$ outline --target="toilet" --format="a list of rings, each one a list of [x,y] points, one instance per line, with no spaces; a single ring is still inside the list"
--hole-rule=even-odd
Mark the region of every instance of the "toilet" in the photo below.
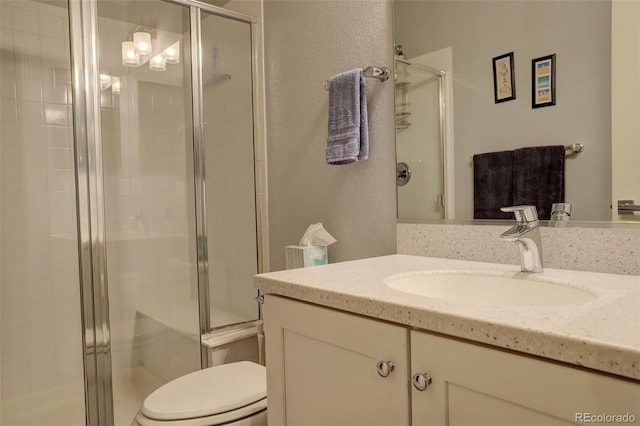
[[[142,407],[132,422],[132,426],[212,426],[216,425],[235,426],[267,426],[266,370],[264,366],[248,361],[242,361],[208,368],[185,375],[167,383],[156,390],[145,399]]]

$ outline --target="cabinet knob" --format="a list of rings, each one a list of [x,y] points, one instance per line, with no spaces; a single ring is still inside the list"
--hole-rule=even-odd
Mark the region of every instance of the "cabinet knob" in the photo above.
[[[432,379],[430,375],[427,373],[415,373],[412,378],[412,382],[415,388],[419,391],[425,391],[430,384],[432,383]]]
[[[394,364],[390,361],[378,361],[376,367],[378,374],[382,377],[388,377],[390,373],[395,369]]]

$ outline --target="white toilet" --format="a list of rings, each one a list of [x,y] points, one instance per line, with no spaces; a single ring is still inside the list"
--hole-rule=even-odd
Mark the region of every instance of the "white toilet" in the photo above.
[[[266,370],[264,366],[248,361],[242,361],[209,368],[190,373],[165,384],[149,395],[133,421],[131,426],[212,426],[216,425],[235,426],[267,426]]]

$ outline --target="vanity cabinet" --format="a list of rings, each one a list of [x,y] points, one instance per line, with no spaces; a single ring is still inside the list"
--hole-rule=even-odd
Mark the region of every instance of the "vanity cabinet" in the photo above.
[[[269,424],[299,426],[356,425],[415,425],[482,426],[519,425],[551,426],[581,423],[599,424],[596,416],[633,416],[640,421],[640,384],[542,359],[519,355],[508,351],[414,330],[398,325],[271,295],[265,295],[265,325],[267,372],[269,404]],[[380,361],[390,361],[394,366],[386,371]],[[604,418],[602,424],[612,424]]]
[[[269,425],[310,426],[346,425],[353,426],[401,426],[410,425],[408,385],[408,330],[402,327],[266,294],[264,304],[267,369],[268,421]],[[391,360],[393,367],[387,365],[386,378],[377,373],[377,363]]]
[[[516,354],[502,350],[411,330],[411,374],[427,372],[432,378],[432,384],[424,391],[418,391],[412,386],[413,425],[484,426],[516,425],[521,426],[552,426],[594,422],[586,420],[599,415],[624,415],[628,413],[640,419],[640,384],[572,367],[546,360]],[[608,421],[594,424],[612,424]]]

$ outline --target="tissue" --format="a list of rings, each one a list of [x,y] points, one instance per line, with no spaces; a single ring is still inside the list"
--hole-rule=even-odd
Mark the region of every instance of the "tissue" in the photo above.
[[[311,224],[307,229],[303,235],[299,243],[299,246],[310,246],[312,245],[327,246],[336,242],[337,241],[333,236],[328,233],[321,223]]]
[[[328,262],[327,246],[338,241],[324,229],[322,223],[309,225],[309,226],[300,240],[298,245],[290,245],[285,247],[286,268],[290,269],[327,264]]]

